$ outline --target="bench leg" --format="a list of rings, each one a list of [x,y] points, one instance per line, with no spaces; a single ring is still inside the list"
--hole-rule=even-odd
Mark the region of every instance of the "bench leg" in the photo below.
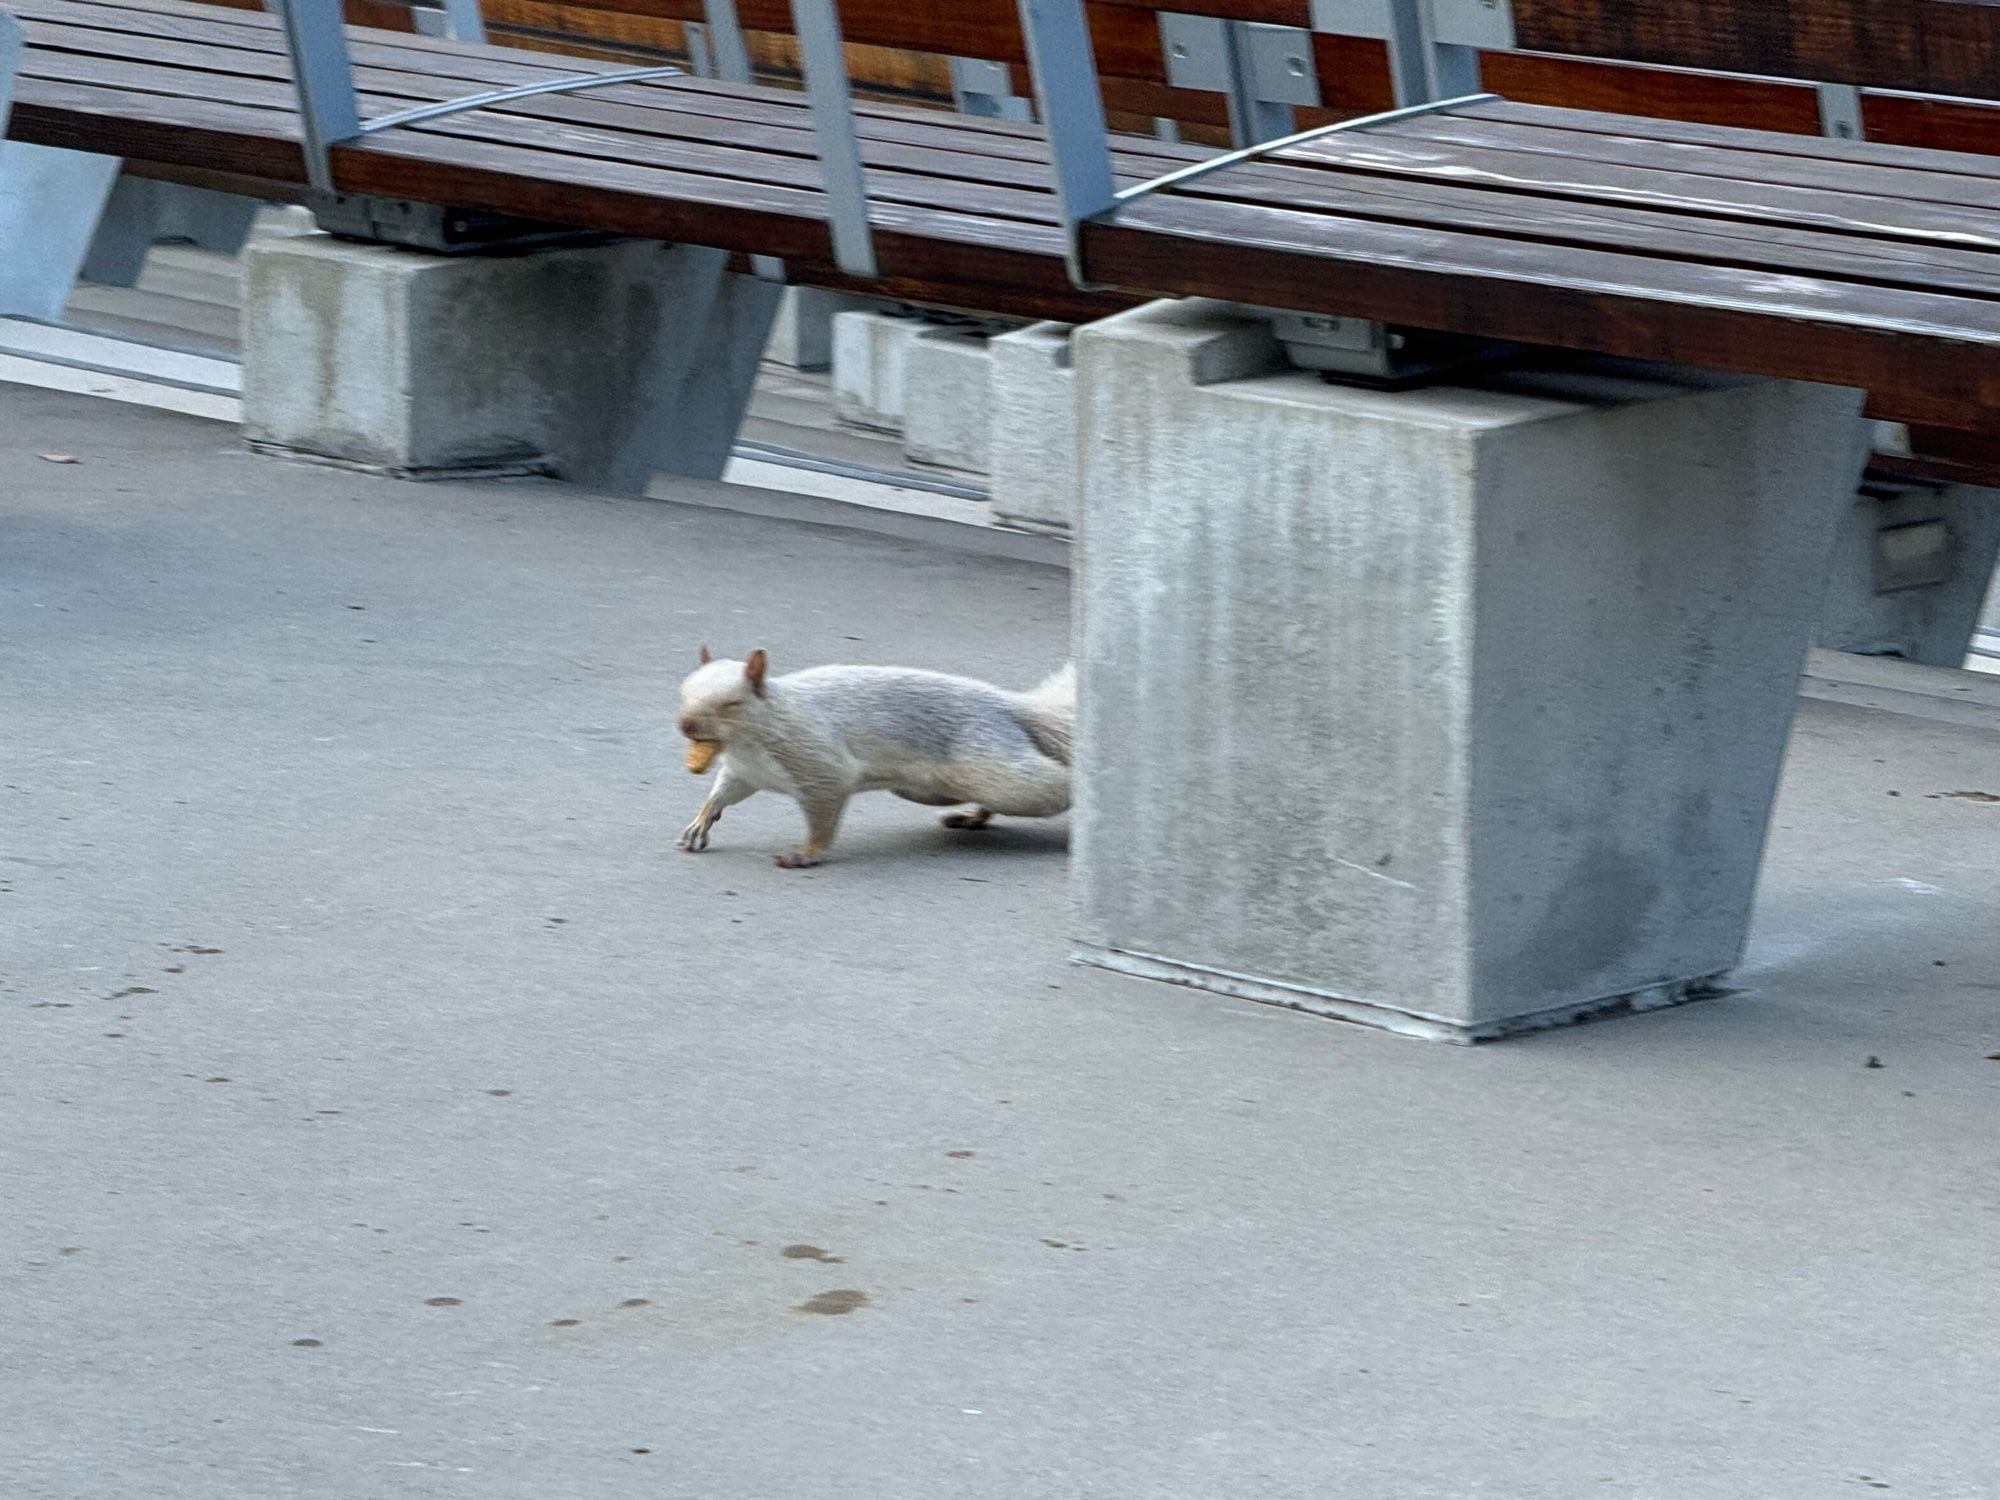
[[[2000,554],[2000,491],[1970,486],[1943,487],[1871,485],[1858,495],[1846,513],[1834,545],[1818,644],[1835,650],[1894,656],[1929,665],[1958,668],[1965,661]]]
[[[261,203],[245,196],[121,174],[110,192],[80,272],[83,280],[110,286],[131,286],[137,282],[153,244],[181,242],[231,255],[242,249]]]
[[[1082,329],[1074,339],[1082,535],[1076,587],[1082,670],[1074,850],[1082,958],[1104,966],[1441,1039],[1467,1041],[1705,994],[1737,961],[1829,545],[1863,460],[1858,392],[1599,360],[1516,373],[1477,389],[1357,390],[1285,368],[1265,326],[1208,303],[1155,304]]]
[[[10,141],[0,141],[0,315],[53,320],[61,314],[79,273],[120,166],[119,158]]]
[[[244,429],[252,443],[419,476],[505,468],[545,471],[600,489],[637,494],[658,471],[718,478],[732,448],[781,290],[777,285],[730,274],[722,251],[635,241],[517,255],[438,255],[313,235],[252,243],[246,258],[244,321]]]

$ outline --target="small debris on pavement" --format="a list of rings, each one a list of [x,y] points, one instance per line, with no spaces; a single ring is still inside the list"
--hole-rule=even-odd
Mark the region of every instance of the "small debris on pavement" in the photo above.
[[[63,453],[47,452],[37,453],[38,458],[51,463],[70,465],[77,464],[81,461],[73,455]]]

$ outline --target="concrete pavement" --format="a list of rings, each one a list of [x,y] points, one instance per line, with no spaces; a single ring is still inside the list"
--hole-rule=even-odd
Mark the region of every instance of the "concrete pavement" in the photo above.
[[[958,837],[887,797],[857,803],[834,863],[800,874],[771,867],[798,814],[766,797],[731,812],[701,859],[671,849],[700,789],[678,766],[670,693],[698,645],[769,648],[776,669],[836,658],[943,666],[1028,683],[1064,653],[1066,580],[1055,568],[926,544],[526,482],[416,486],[245,456],[220,424],[0,386],[0,1467],[9,1500],[739,1497],[1643,1497],[1648,1500],[1990,1495],[2000,1454],[2000,828],[2000,774],[2000,709],[1926,685],[1803,702],[1740,995],[1467,1052],[1069,967],[1061,824]]]

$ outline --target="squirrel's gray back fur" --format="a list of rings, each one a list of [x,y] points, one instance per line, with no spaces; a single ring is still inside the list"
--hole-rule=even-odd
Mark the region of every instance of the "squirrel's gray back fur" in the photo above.
[[[978,680],[916,669],[840,665],[810,668],[771,679],[768,689],[773,707],[814,721],[814,727],[837,738],[863,762],[878,744],[930,756],[942,761],[1012,757],[1024,736],[1042,753],[1066,765],[1070,763],[1075,701],[1074,670],[1067,666],[1030,692],[1012,692]]]

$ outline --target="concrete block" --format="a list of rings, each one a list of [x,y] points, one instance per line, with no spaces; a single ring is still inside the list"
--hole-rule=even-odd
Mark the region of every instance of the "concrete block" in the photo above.
[[[727,272],[724,252],[635,241],[514,256],[441,256],[313,235],[253,241],[247,253],[244,316],[244,428],[252,442],[414,474],[516,465],[533,467],[600,488],[639,493],[657,471],[718,478],[734,441],[777,301],[778,286]]]
[[[928,326],[916,317],[877,311],[854,311],[838,313],[833,320],[833,382],[836,414],[841,421],[873,430],[901,433],[905,425],[908,351]]]
[[[1005,523],[1041,530],[1070,531],[1076,511],[1074,379],[1070,366],[1071,326],[1044,321],[990,340],[993,398],[993,439],[988,474],[994,516]]]
[[[1963,663],[2000,556],[2000,492],[1967,486],[1871,485],[1864,486],[1847,511],[1833,547],[1819,633],[1820,646],[1861,654],[1893,655],[1929,665],[1955,667]]]
[[[786,286],[782,293],[765,353],[766,360],[805,372],[829,369],[833,362],[833,326],[835,317],[843,312],[872,310],[882,305],[877,300],[816,287]]]
[[[1075,589],[1082,674],[1073,859],[1083,960],[1433,1038],[1466,1041],[1694,997],[1737,962],[1827,549],[1863,461],[1858,392],[1609,361],[1500,376],[1483,386],[1385,393],[1335,385],[1283,366],[1267,327],[1212,303],[1153,304],[1080,330],[1074,343],[1083,513]]]
[[[920,334],[908,348],[905,429],[905,453],[910,460],[977,474],[987,473],[992,441],[993,419],[992,365],[988,338],[948,328],[931,328]]]

